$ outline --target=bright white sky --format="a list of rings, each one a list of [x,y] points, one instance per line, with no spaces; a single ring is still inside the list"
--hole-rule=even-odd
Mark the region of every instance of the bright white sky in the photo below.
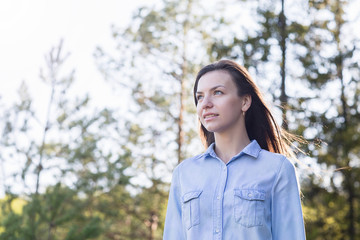
[[[155,3],[159,0],[31,0],[0,0],[0,104],[6,103],[11,104],[17,97],[17,90],[23,80],[29,85],[31,95],[34,99],[34,104],[37,108],[45,109],[50,89],[44,87],[39,77],[39,69],[45,66],[44,55],[53,47],[58,45],[60,39],[64,39],[64,52],[70,52],[71,55],[66,64],[76,70],[75,80],[76,94],[82,96],[89,91],[96,104],[110,106],[115,102],[119,103],[118,99],[114,98],[114,94],[109,84],[105,83],[103,77],[98,72],[93,55],[97,45],[111,50],[114,42],[111,36],[111,25],[125,26],[130,22],[132,13],[141,5]],[[351,10],[352,19],[360,17],[357,12]],[[353,9],[359,9],[356,5],[360,5],[360,1],[354,1],[358,4],[353,5]]]
[[[83,96],[89,92],[95,106],[119,106],[119,98],[116,98],[115,93],[105,81],[97,69],[93,55],[96,47],[100,46],[106,49],[113,49],[114,42],[111,32],[111,25],[122,26],[129,24],[132,14],[139,6],[155,4],[157,0],[46,0],[0,0],[0,105],[11,105],[18,97],[18,89],[22,81],[25,81],[34,100],[34,106],[39,115],[43,115],[47,106],[50,90],[39,77],[40,68],[45,68],[44,56],[53,47],[58,46],[60,39],[64,40],[63,49],[65,53],[70,52],[71,54],[66,64],[71,69],[76,69],[74,88],[76,96]],[[5,171],[17,166],[5,166]],[[0,185],[0,199],[4,192]]]
[[[45,67],[44,55],[53,47],[58,45],[60,39],[64,39],[64,53],[70,51],[71,55],[66,64],[76,70],[75,80],[76,88],[80,96],[89,91],[93,98],[106,102],[111,102],[111,90],[109,85],[105,83],[96,66],[93,55],[96,46],[106,47],[114,44],[111,34],[111,25],[125,26],[130,22],[133,11],[141,5],[154,3],[156,0],[51,0],[0,0],[0,102],[10,104],[17,98],[17,90],[23,80],[28,84],[31,96],[34,98],[36,107],[49,94],[49,90],[45,88],[39,77],[39,71],[41,67]]]

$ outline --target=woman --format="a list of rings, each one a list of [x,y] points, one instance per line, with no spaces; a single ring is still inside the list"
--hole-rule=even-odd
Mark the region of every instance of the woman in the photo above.
[[[303,219],[297,179],[295,173],[294,167],[287,158],[292,154],[283,131],[279,128],[264,101],[259,90],[245,69],[234,62],[229,60],[222,60],[205,67],[198,73],[194,88],[194,94],[198,117],[201,124],[201,134],[205,141],[208,148],[205,153],[183,161],[174,170],[169,197],[164,234],[164,240],[188,239],[195,240],[222,239],[227,240],[263,240],[267,239],[284,240],[305,239]]]

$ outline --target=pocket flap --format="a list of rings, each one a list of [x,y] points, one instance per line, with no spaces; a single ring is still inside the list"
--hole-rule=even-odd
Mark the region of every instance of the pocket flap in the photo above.
[[[235,196],[237,196],[244,199],[249,200],[265,200],[265,193],[262,191],[254,189],[235,189],[234,192]]]
[[[190,201],[191,199],[198,198],[202,192],[203,191],[190,191],[192,192],[185,193],[182,198],[182,199],[184,203]]]

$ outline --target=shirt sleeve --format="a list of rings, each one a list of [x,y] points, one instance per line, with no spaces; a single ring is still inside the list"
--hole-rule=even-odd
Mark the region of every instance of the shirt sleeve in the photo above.
[[[272,189],[272,235],[274,240],[290,239],[297,240],[302,240],[306,239],[300,197],[299,188],[294,166],[292,164],[289,160],[285,158],[282,163]]]
[[[186,240],[185,235],[183,230],[182,219],[182,208],[180,199],[180,194],[181,188],[180,190],[179,173],[179,167],[176,167],[173,173],[171,185],[169,195],[167,210],[164,229],[163,240]]]

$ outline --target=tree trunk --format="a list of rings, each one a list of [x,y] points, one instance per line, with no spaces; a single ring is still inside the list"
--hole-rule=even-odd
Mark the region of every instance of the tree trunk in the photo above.
[[[336,11],[335,16],[336,26],[336,30],[334,33],[334,37],[337,45],[337,49],[339,54],[335,62],[336,66],[336,74],[341,84],[341,91],[340,98],[342,110],[342,116],[344,121],[343,125],[343,129],[346,131],[349,127],[349,114],[345,90],[345,84],[343,76],[344,64],[343,50],[342,50],[340,42],[341,42],[340,35],[341,37],[341,29],[344,23],[344,20],[341,15],[340,10],[342,6],[340,0],[336,4]],[[344,189],[347,193],[347,200],[349,208],[349,211],[347,215],[349,222],[347,232],[348,230],[349,240],[355,240],[355,209],[354,205],[355,195],[352,178],[351,169],[343,174],[345,183],[344,185]],[[345,149],[343,149],[344,155],[348,155],[348,151]],[[346,166],[349,166],[349,161],[346,161]],[[347,156],[343,156],[344,159],[347,159]]]
[[[286,21],[284,5],[284,0],[282,0],[282,8],[281,12],[279,16],[280,40],[279,41],[282,54],[281,65],[281,71],[280,69],[281,77],[281,93],[280,98],[282,113],[282,127],[287,130],[288,126],[286,114],[288,106],[288,97],[286,94],[286,42],[287,36],[286,25]]]
[[[187,49],[187,38],[189,26],[189,21],[187,17],[183,25],[183,43],[182,41],[183,50],[182,61],[183,61],[181,66],[182,72],[180,82],[181,80],[180,99],[180,108],[178,126],[178,163],[180,163],[184,158],[183,148],[184,142],[185,137],[184,139],[185,134],[183,128],[184,123],[185,101],[187,96],[186,95],[186,78],[188,71],[188,66],[186,53]],[[187,3],[187,8],[186,13],[188,14],[190,13],[192,1],[190,0]]]

